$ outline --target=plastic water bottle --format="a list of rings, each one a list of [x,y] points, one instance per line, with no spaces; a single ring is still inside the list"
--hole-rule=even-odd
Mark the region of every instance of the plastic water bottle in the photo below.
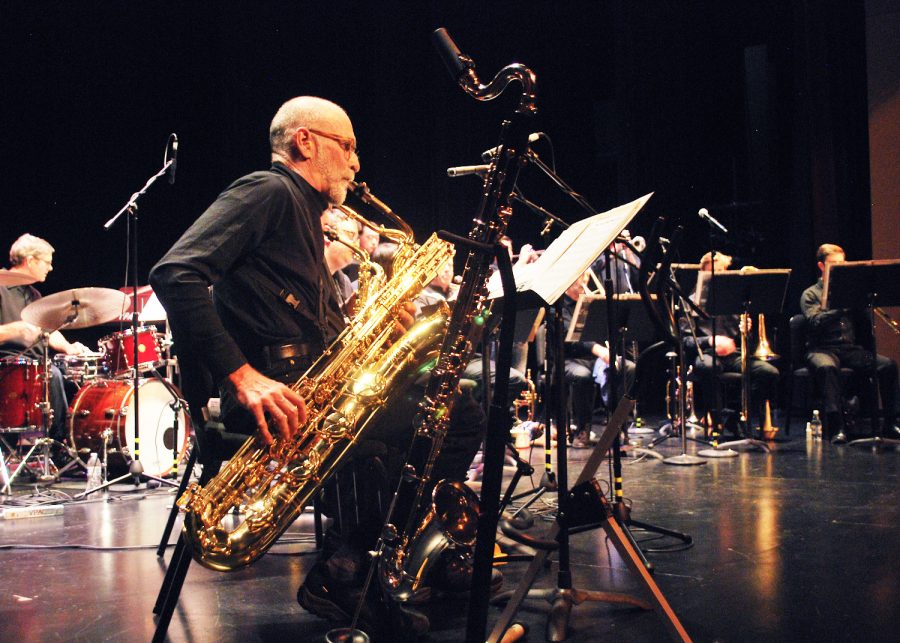
[[[822,422],[819,414],[819,410],[813,410],[812,418],[809,424],[811,434],[814,440],[820,440],[822,437]]]
[[[100,461],[97,453],[92,451],[86,464],[87,470],[86,491],[90,491],[102,485],[102,470]]]

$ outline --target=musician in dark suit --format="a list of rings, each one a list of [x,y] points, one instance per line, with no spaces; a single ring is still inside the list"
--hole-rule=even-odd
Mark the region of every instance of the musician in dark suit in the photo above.
[[[807,320],[807,359],[818,392],[825,404],[825,429],[834,444],[843,444],[848,440],[842,412],[843,400],[840,372],[841,367],[852,369],[863,382],[878,382],[884,411],[884,425],[888,433],[895,433],[898,370],[896,362],[885,356],[873,354],[874,341],[868,319],[862,310],[828,309],[823,307],[824,276],[828,266],[845,261],[844,249],[834,244],[822,244],[817,251],[817,265],[821,275],[817,282],[803,292],[800,302],[801,310]],[[876,419],[878,401],[873,386],[864,386],[862,391],[871,417]]]

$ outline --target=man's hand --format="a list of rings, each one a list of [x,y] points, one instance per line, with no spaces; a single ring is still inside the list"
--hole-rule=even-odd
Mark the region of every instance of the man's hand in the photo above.
[[[68,355],[82,355],[92,352],[86,346],[79,342],[75,342],[73,343],[68,343],[64,348],[64,352]]]
[[[609,349],[605,345],[597,343],[593,345],[592,350],[593,355],[608,364],[609,364],[610,358]]]
[[[392,334],[392,339],[396,341],[408,330],[412,327],[415,322],[415,316],[416,310],[415,305],[411,302],[404,302],[396,308],[396,317],[394,323],[394,328]]]
[[[717,356],[724,357],[732,354],[736,352],[737,348],[733,339],[726,336],[713,336],[713,346]]]
[[[266,377],[253,368],[249,364],[245,364],[227,377],[239,403],[253,414],[256,420],[259,440],[268,445],[273,443],[273,437],[269,430],[265,415],[267,413],[277,426],[281,438],[292,438],[307,418],[305,403],[297,393],[285,385]]]

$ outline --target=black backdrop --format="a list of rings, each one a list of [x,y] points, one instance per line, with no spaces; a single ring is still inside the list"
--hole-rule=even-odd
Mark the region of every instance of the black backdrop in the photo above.
[[[533,68],[539,80],[539,129],[552,136],[557,171],[600,211],[654,190],[654,198],[632,226],[632,233],[646,233],[656,215],[686,226],[682,260],[695,261],[706,246],[706,228],[695,215],[704,206],[732,229],[720,247],[759,267],[795,267],[788,312],[813,274],[813,248],[822,241],[841,241],[852,259],[869,257],[869,230],[863,14],[860,3],[832,1],[636,2],[438,2],[5,2],[0,10],[0,66],[2,70],[2,247],[27,230],[56,246],[55,270],[41,289],[45,294],[76,286],[123,286],[126,257],[124,220],[108,233],[101,227],[161,165],[167,135],[176,131],[181,141],[176,184],[160,183],[139,210],[140,276],[143,283],[151,266],[229,181],[268,164],[267,126],[281,102],[300,93],[325,96],[346,107],[353,120],[361,149],[362,179],[423,235],[441,227],[465,233],[478,202],[479,184],[475,178],[447,179],[447,166],[478,163],[480,152],[496,143],[500,122],[517,103],[516,85],[491,104],[471,100],[451,80],[429,41],[432,30],[445,25],[486,81],[514,60]],[[585,215],[534,168],[525,170],[519,184],[530,198],[571,222]],[[543,222],[519,208],[509,229],[516,243],[547,244],[537,236]],[[535,149],[549,162],[552,150],[541,142]]]

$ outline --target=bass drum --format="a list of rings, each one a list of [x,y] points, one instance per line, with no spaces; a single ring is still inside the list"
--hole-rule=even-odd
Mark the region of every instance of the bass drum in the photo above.
[[[102,458],[104,434],[109,428],[107,442],[109,475],[125,474],[133,459],[136,446],[134,420],[134,387],[132,381],[118,380],[94,380],[79,390],[69,410],[69,432],[71,444],[83,461],[89,452],[97,452]],[[169,385],[173,391],[157,379],[145,379],[139,382],[139,413],[140,461],[147,475],[163,477],[174,470],[175,413],[171,405],[181,394],[174,385]],[[189,442],[189,423],[187,411],[181,408],[178,419],[178,461],[183,457]]]

